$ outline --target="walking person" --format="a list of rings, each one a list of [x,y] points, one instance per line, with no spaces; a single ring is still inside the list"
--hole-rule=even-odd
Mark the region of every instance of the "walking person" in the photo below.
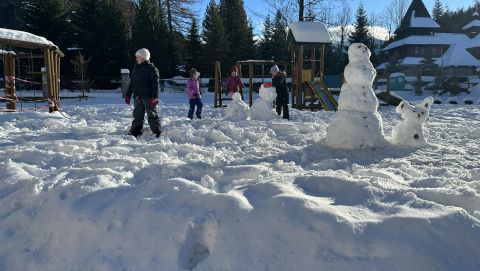
[[[200,73],[196,71],[196,69],[191,67],[190,72],[190,77],[188,81],[187,82],[187,89],[189,101],[190,108],[188,114],[188,118],[193,119],[194,112],[198,119],[202,119],[201,115],[202,111],[203,105],[201,98],[201,94],[199,84],[199,79]],[[195,110],[196,107],[196,112]]]
[[[146,112],[148,119],[148,123],[152,132],[158,138],[161,133],[160,119],[157,112],[158,98],[158,92],[159,74],[158,70],[150,60],[150,51],[144,48],[139,50],[135,53],[136,59],[136,63],[131,74],[129,86],[125,96],[125,103],[130,104],[132,96],[134,100],[133,120],[129,134],[136,137],[141,135],[143,133],[144,117]]]
[[[277,96],[276,101],[276,111],[279,116],[282,114],[284,119],[289,120],[289,107],[288,109],[289,99],[288,90],[286,80],[286,73],[282,71],[281,72],[276,64],[270,70],[273,77],[272,80],[272,84],[276,89]],[[283,110],[283,115],[282,113]]]

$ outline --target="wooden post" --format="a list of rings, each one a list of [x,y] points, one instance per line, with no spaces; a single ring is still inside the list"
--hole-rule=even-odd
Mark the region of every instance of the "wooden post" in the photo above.
[[[316,48],[313,44],[311,47],[311,79],[309,80],[313,82],[315,80],[315,76],[316,60]]]
[[[126,94],[126,93],[128,90],[129,83],[130,79],[130,73],[129,69],[121,69],[121,86],[122,98],[125,98]]]
[[[214,102],[214,106],[215,108],[220,107],[222,107],[221,90],[221,79],[220,62],[218,61],[216,61],[215,66],[215,89]]]
[[[6,109],[9,110],[16,110],[16,105],[15,82],[15,54],[13,53],[7,53],[5,57],[4,67],[5,75],[5,95],[7,99],[13,99],[11,100],[7,100],[6,103]]]
[[[322,81],[324,80],[323,76],[324,78],[324,64],[325,60],[324,62],[325,52],[324,53],[325,49],[325,44],[322,44],[321,48],[320,63],[320,80]]]
[[[304,45],[302,44],[299,49],[298,64],[298,83],[297,89],[296,108],[298,109],[302,109],[303,99],[302,100],[303,84],[303,67],[304,49]]]
[[[291,51],[291,61],[292,59],[291,66],[291,75],[292,79],[291,92],[291,98],[292,108],[295,108],[295,96],[297,84],[298,84],[296,76],[297,74],[296,75],[297,70],[296,69],[296,64],[295,51],[293,48]]]
[[[42,97],[47,99],[48,97],[48,93],[47,80],[48,82],[46,68],[44,67],[41,68],[42,80],[42,91],[43,95]]]
[[[56,100],[55,111],[58,111],[60,106],[60,56],[55,52],[54,51],[55,67],[55,87],[56,85],[55,92],[55,98]]]
[[[253,102],[253,62],[250,62],[249,65],[249,98],[249,106],[252,106]]]
[[[51,53],[50,50],[46,49],[44,51],[44,59],[46,72],[47,86],[47,94],[49,110],[50,113],[54,111],[54,105],[51,94],[53,85],[52,84],[52,71],[51,56],[50,58]]]

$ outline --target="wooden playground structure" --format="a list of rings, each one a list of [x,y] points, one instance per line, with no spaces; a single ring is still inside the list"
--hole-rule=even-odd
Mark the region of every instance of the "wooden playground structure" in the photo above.
[[[247,60],[243,61],[238,61],[236,65],[239,71],[239,77],[242,78],[243,73],[242,71],[244,67],[248,67],[248,77],[249,79],[248,84],[249,94],[248,96],[249,106],[252,106],[253,102],[253,94],[255,90],[255,85],[259,85],[254,79],[261,80],[260,84],[264,83],[266,78],[271,78],[271,74],[270,76],[269,73],[265,73],[265,68],[270,69],[270,67],[276,64],[283,67],[285,71],[289,63],[283,62],[278,63],[271,60]],[[227,97],[222,97],[222,89],[221,64],[217,61],[215,65],[215,86],[214,107],[216,108],[225,106],[223,101],[228,101],[232,99]],[[259,75],[255,73],[259,71]],[[243,96],[243,90],[242,93]]]
[[[337,102],[323,81],[325,60],[325,46],[331,43],[329,34],[324,24],[320,22],[298,22],[290,25],[287,39],[288,45],[288,49],[291,55],[292,62],[276,62],[272,60],[252,60],[238,61],[237,66],[239,70],[239,75],[242,79],[242,67],[248,66],[249,90],[249,105],[253,105],[253,93],[256,89],[254,79],[260,80],[263,84],[265,80],[265,67],[269,68],[275,64],[285,71],[290,67],[292,81],[291,82],[291,102],[292,108],[303,110],[329,110],[336,111],[338,106]],[[222,98],[222,77],[220,63],[217,61],[215,65],[215,85],[214,108],[224,107],[224,101],[230,100],[230,98]],[[254,73],[260,69],[261,74]],[[267,72],[267,76],[272,76]]]
[[[58,111],[60,106],[60,100],[59,96],[60,88],[60,58],[64,57],[64,53],[56,46],[44,38],[25,32],[6,29],[0,29],[3,35],[0,35],[0,59],[3,63],[5,83],[5,96],[1,97],[0,99],[6,102],[6,112],[14,112],[17,110],[16,105],[18,98],[16,94],[16,89],[15,85],[16,81],[34,84],[41,84],[45,90],[43,94],[43,101],[47,101],[49,112]],[[30,75],[40,72],[34,70],[33,64],[35,59],[43,60],[43,65],[46,77],[41,83],[33,82],[19,78],[20,70],[20,58],[28,59],[31,64]],[[29,54],[24,52],[30,50]]]

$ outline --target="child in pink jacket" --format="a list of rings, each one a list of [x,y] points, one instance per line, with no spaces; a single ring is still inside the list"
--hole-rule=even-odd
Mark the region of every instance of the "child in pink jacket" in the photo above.
[[[191,68],[190,71],[190,77],[188,81],[187,82],[187,89],[190,107],[188,114],[188,118],[193,119],[193,116],[194,112],[196,113],[196,117],[199,119],[203,118],[201,116],[203,105],[202,101],[201,100],[201,94],[199,84],[199,72],[197,72],[195,68]],[[195,107],[197,108],[195,112]]]

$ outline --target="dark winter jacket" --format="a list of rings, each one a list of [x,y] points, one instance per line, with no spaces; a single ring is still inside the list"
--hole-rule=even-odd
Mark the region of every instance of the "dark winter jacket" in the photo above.
[[[130,81],[126,96],[131,96],[143,98],[158,98],[158,93],[159,73],[157,68],[149,61],[145,61],[140,64],[135,64],[132,72],[130,77]]]
[[[276,89],[277,97],[288,97],[288,91],[286,79],[286,74],[282,72],[281,72],[272,78],[272,84]]]

